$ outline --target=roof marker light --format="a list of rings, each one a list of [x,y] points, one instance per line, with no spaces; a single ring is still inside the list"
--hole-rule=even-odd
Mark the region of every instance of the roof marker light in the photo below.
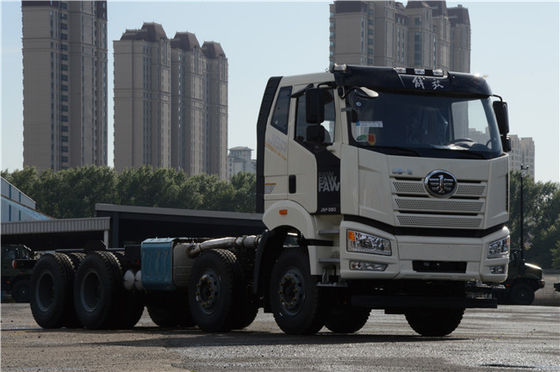
[[[435,69],[434,71],[433,69],[433,76],[437,76],[442,77],[443,75],[443,70],[439,69]]]
[[[406,68],[402,67],[395,67],[394,70],[399,74],[405,74],[406,72]]]
[[[414,73],[417,75],[424,75],[425,73],[425,69],[414,69]]]

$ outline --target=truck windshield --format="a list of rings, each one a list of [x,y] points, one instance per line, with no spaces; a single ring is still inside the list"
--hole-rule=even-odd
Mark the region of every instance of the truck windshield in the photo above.
[[[410,156],[487,159],[500,156],[502,152],[501,143],[494,114],[488,96],[483,98],[421,95],[379,92],[357,88],[352,88],[347,95],[346,100],[351,144],[356,146],[383,153]]]

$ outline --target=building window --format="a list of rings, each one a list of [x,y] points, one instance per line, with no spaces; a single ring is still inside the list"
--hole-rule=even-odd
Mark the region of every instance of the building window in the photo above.
[[[61,121],[64,122],[68,122],[68,116],[62,115],[61,117]],[[68,130],[68,127],[64,126],[62,126],[62,130],[63,132]]]
[[[420,17],[416,17],[415,20],[415,24],[416,26],[420,26],[421,24],[421,19]]]

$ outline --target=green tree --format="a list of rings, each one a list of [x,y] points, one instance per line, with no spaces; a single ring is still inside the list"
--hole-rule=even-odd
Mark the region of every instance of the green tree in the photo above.
[[[524,175],[523,180],[524,217],[523,232],[523,239],[526,251],[525,256],[528,261],[536,263],[545,268],[553,267],[552,253],[560,239],[560,184],[549,182],[545,183],[539,182],[535,183],[530,177]],[[510,219],[508,224],[511,231],[511,241],[512,247],[518,249],[520,241],[520,184],[521,176],[519,172],[512,172],[510,176]]]
[[[255,174],[245,173],[238,173],[231,178],[231,183],[234,189],[234,210],[242,212],[250,212],[254,213],[256,209],[256,178]]]

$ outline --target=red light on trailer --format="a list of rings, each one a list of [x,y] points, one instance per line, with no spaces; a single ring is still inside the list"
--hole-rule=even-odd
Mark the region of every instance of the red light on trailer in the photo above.
[[[287,215],[288,212],[287,209],[281,209],[280,211],[279,209],[279,214],[282,215]]]

